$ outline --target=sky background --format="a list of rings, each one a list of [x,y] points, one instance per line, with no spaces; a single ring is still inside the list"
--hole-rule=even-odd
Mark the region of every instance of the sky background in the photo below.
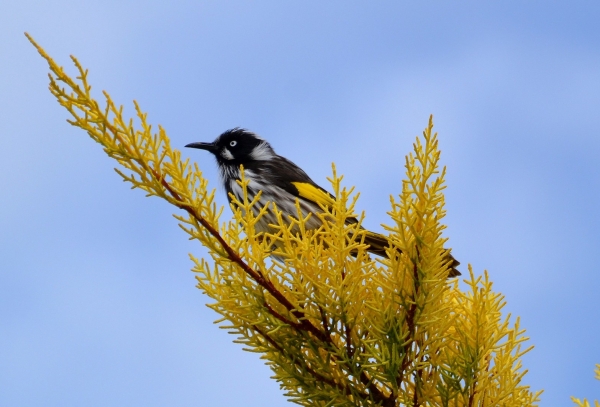
[[[204,305],[209,299],[196,289],[188,252],[200,256],[206,252],[182,232],[172,217],[173,208],[124,184],[112,169],[114,164],[84,132],[65,123],[68,114],[47,91],[47,66],[22,34],[27,30],[69,73],[75,73],[68,56],[73,53],[90,72],[89,79],[98,98],[105,89],[132,114],[131,101],[137,99],[153,125],[162,124],[178,149],[193,141],[211,141],[224,130],[240,125],[259,133],[324,187],[334,161],[348,184],[362,192],[358,208],[367,212],[366,226],[379,231],[386,220],[390,194],[400,193],[405,156],[433,113],[447,172],[447,236],[456,258],[479,274],[488,269],[496,290],[506,295],[505,312],[519,317],[535,349],[524,357],[525,383],[544,391],[541,406],[570,406],[569,396],[600,398],[600,383],[593,378],[594,363],[600,363],[600,214],[600,3],[596,1],[402,2],[153,1],[47,2],[25,0],[0,3],[0,368],[0,406],[290,406],[258,355],[242,351],[231,336],[211,323],[219,317]],[[214,159],[202,151],[183,151],[198,162],[213,187],[218,187]],[[219,203],[226,203],[223,191],[218,192]]]

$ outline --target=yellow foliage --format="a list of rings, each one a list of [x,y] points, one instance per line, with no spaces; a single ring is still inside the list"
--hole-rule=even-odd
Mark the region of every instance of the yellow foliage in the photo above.
[[[432,120],[414,146],[414,152],[406,157],[406,176],[400,196],[391,198],[388,259],[371,259],[361,238],[367,232],[358,224],[344,221],[353,216],[357,195],[342,185],[334,167],[330,182],[335,199],[322,215],[323,226],[316,230],[309,230],[298,206],[298,218],[284,219],[273,203],[258,212],[249,198],[232,202],[233,219],[220,223],[221,209],[214,204],[214,194],[197,165],[181,160],[180,151],[172,149],[163,127],[154,134],[138,104],[134,102],[140,125],[123,118],[122,107],[116,107],[107,92],[102,106],[92,97],[86,70],[72,57],[79,76],[73,79],[28,36],[50,67],[50,91],[72,116],[70,123],[85,130],[123,169],[116,171],[135,187],[162,198],[185,212],[176,216],[184,230],[208,249],[212,260],[192,258],[200,289],[215,301],[209,306],[222,316],[223,328],[228,329],[247,350],[260,353],[291,401],[307,406],[496,406],[536,406],[541,392],[533,392],[521,382],[525,374],[520,359],[530,348],[521,347],[526,339],[517,319],[513,325],[501,314],[505,299],[493,290],[488,275],[476,276],[470,268],[464,292],[456,281],[448,283],[448,261],[442,236],[444,211],[444,170],[440,171],[437,135],[432,132]],[[272,233],[256,233],[253,226],[269,210],[276,212],[278,221]],[[245,191],[248,182],[243,178],[240,183]],[[273,254],[282,261],[271,260]]]
[[[585,399],[582,402],[579,398],[571,397],[572,400],[577,406],[582,407],[591,407],[591,406],[590,402]],[[595,375],[596,373],[595,378],[600,381],[600,364],[596,364]],[[596,407],[600,407],[600,402],[596,400],[594,402],[594,406]]]

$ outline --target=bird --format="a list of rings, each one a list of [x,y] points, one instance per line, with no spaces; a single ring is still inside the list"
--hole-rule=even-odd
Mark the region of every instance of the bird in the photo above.
[[[303,215],[323,213],[323,208],[331,207],[335,201],[335,197],[317,184],[298,166],[286,158],[277,154],[269,143],[257,134],[243,128],[237,127],[223,132],[212,142],[193,142],[184,147],[204,150],[212,153],[216,160],[221,182],[231,205],[233,197],[242,203],[244,198],[242,187],[238,181],[242,178],[241,172],[243,167],[244,177],[248,182],[246,189],[248,198],[252,199],[262,190],[261,194],[256,205],[257,211],[272,201],[283,214],[298,217],[297,202]],[[388,239],[383,235],[364,229],[364,243],[368,246],[367,251],[373,254],[387,258]],[[273,232],[271,225],[278,223],[275,212],[268,210],[255,226],[257,232]],[[448,278],[462,275],[456,268],[459,263],[447,249],[446,254],[449,265]],[[309,216],[305,224],[306,229],[310,230],[319,228],[323,222],[319,216]],[[359,222],[356,218],[348,218],[345,222],[349,224]]]

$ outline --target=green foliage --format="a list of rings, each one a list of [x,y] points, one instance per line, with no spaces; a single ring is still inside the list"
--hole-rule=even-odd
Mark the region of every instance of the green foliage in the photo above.
[[[122,107],[117,107],[105,91],[102,107],[92,96],[86,70],[72,56],[78,75],[74,80],[28,36],[50,66],[50,91],[72,116],[70,123],[86,131],[122,168],[117,171],[123,179],[150,195],[159,197],[184,211],[176,216],[185,232],[209,249],[211,260],[192,257],[199,288],[213,300],[209,306],[222,316],[220,321],[249,351],[258,352],[266,362],[291,401],[308,406],[420,406],[528,406],[537,403],[541,392],[532,392],[521,382],[525,373],[519,358],[531,348],[521,348],[527,339],[519,325],[502,316],[503,296],[494,292],[487,274],[476,276],[470,268],[464,292],[456,281],[448,282],[448,259],[442,238],[444,210],[444,171],[439,169],[440,152],[431,121],[406,159],[406,176],[400,196],[392,197],[387,230],[390,246],[387,259],[371,259],[362,240],[365,232],[358,223],[344,222],[354,215],[357,193],[343,186],[334,168],[330,183],[336,201],[320,215],[324,225],[316,231],[305,228],[307,218],[284,218],[273,204],[258,211],[248,198],[232,203],[233,219],[221,223],[222,210],[214,204],[214,194],[197,165],[181,160],[180,151],[171,148],[164,128],[154,134],[137,102],[135,106],[140,125],[123,118]],[[269,210],[279,215],[273,233],[257,233],[253,226]],[[284,260],[271,261],[272,253]],[[244,191],[248,182],[241,180]]]

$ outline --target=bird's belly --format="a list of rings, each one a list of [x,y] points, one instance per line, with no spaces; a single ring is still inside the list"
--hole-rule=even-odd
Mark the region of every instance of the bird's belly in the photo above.
[[[320,218],[315,214],[322,213],[321,208],[315,204],[298,198],[283,190],[279,190],[276,195],[263,192],[259,200],[253,208],[252,211],[256,217],[265,205],[269,204],[269,209],[265,212],[255,225],[256,232],[273,233],[277,231],[279,223],[278,217],[274,209],[276,206],[276,210],[281,213],[282,220],[285,225],[296,223],[292,230],[293,233],[298,232],[297,220],[301,217],[305,219],[304,224],[304,228],[308,230],[316,229],[320,227],[322,223]],[[299,213],[296,203],[298,201],[300,211]],[[253,199],[253,197],[248,198]]]

